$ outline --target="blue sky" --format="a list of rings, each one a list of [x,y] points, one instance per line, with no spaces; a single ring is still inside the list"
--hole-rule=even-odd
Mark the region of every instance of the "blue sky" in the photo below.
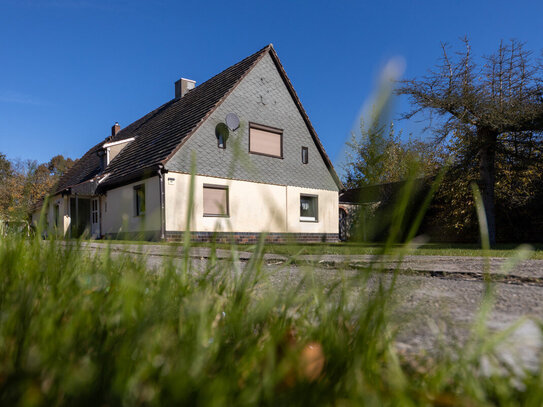
[[[10,158],[35,159],[43,163],[58,153],[75,158],[108,135],[115,120],[125,126],[173,97],[175,80],[181,77],[191,78],[200,83],[269,43],[273,44],[327,151],[335,163],[339,162],[343,145],[356,123],[364,101],[370,97],[380,70],[390,58],[401,56],[406,60],[405,78],[424,75],[440,56],[440,41],[459,45],[458,38],[467,35],[472,41],[473,52],[478,55],[491,53],[501,40],[514,38],[527,42],[527,47],[539,53],[543,46],[541,31],[542,2],[482,1],[264,1],[227,1],[47,0],[0,0],[0,151]],[[418,133],[420,125],[399,121],[397,127]],[[409,107],[405,100],[398,100],[395,106],[397,114]]]

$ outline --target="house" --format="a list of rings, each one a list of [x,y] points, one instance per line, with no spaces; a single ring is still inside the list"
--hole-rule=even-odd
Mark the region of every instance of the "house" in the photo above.
[[[30,226],[28,220],[16,220],[5,217],[4,218],[0,217],[0,236],[6,236],[10,232],[15,232],[22,235],[30,236]]]
[[[59,181],[45,208],[48,224],[62,235],[75,237],[85,233],[95,238],[116,238],[166,240],[180,239],[188,228],[193,240],[206,241],[217,235],[243,242],[256,242],[260,233],[267,232],[268,240],[279,241],[292,238],[302,241],[338,241],[338,193],[341,183],[274,49],[271,44],[196,87],[194,81],[182,78],[175,83],[175,98],[122,129],[117,123],[112,128],[111,135],[90,149]],[[195,176],[191,193],[191,173]],[[33,216],[35,222],[39,215],[37,211]]]
[[[350,240],[373,241],[387,239],[393,214],[403,194],[409,193],[409,204],[404,210],[404,228],[410,227],[429,192],[435,177],[416,178],[411,184],[407,180],[377,184],[342,190],[339,194],[339,221],[340,225],[339,236],[341,241]],[[406,231],[402,229],[401,235],[405,235]],[[410,184],[408,192],[404,189]]]

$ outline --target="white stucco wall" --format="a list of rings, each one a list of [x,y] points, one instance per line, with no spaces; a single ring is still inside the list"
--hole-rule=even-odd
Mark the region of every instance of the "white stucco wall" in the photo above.
[[[290,185],[323,190],[338,191],[338,187],[325,163],[306,123],[270,55],[268,53],[257,64],[216,109],[212,110],[206,119],[188,139],[184,140],[184,144],[165,165],[166,170],[190,174],[193,160],[196,167],[195,173],[200,175],[227,178],[279,185]],[[283,130],[283,158],[278,158],[249,153],[249,144],[250,122]],[[215,130],[217,125],[224,122],[227,113],[235,113],[240,118],[240,127],[235,131],[231,131],[226,144],[226,149],[218,148]],[[301,162],[301,146],[308,147],[309,160],[307,164]]]
[[[203,176],[195,176],[194,203],[194,211],[191,220],[190,230],[200,232],[211,232],[215,231],[255,233],[259,232],[282,233],[338,233],[338,194],[334,191],[284,186]],[[172,172],[168,172],[165,176],[165,197],[166,231],[185,231],[186,223],[190,185],[190,175]],[[203,188],[204,184],[228,186],[229,192],[229,217],[203,217]],[[300,197],[300,193],[318,195],[318,222],[300,222]]]
[[[42,208],[40,206],[40,208],[32,213],[31,220],[31,225],[35,226],[33,227],[38,227]]]
[[[101,234],[115,234],[121,232],[139,232],[160,231],[160,202],[158,177],[153,177],[145,180],[125,185],[108,191],[103,206],[101,230]],[[134,205],[134,185],[145,184],[145,216],[135,216]]]
[[[42,227],[47,228],[48,233],[57,233],[61,236],[65,236],[68,232],[70,224],[69,207],[69,197],[58,194],[48,199],[48,206],[45,208],[42,206],[36,209],[32,214],[31,224],[35,227],[38,227],[42,211],[45,210],[45,223]],[[58,204],[59,206],[59,227],[55,228],[54,206]]]
[[[286,188],[286,197],[288,209],[288,233],[339,233],[339,197],[337,192],[326,190],[319,190],[288,186]],[[318,195],[318,222],[304,222],[300,221],[300,194],[314,195]]]
[[[49,233],[56,233],[60,236],[65,236],[67,233],[70,225],[69,206],[69,200],[68,196],[63,197],[63,196],[59,194],[49,198],[48,202],[48,206],[46,209],[46,225],[43,227],[47,227]],[[38,226],[42,209],[35,212],[32,217],[33,223],[35,222],[35,226]],[[57,204],[59,207],[59,222],[58,229],[55,225],[55,219],[54,208]]]
[[[100,221],[100,234],[102,237],[105,233],[106,212],[107,208],[107,195],[102,195],[99,200],[100,204],[99,223]]]

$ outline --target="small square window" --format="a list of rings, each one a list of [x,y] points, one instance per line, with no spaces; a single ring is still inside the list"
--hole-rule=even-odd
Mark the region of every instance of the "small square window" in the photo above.
[[[140,216],[145,214],[145,184],[141,184],[134,187],[134,210],[135,216]]]
[[[302,147],[301,154],[302,162],[303,164],[307,164],[308,162],[308,147]]]
[[[228,194],[228,187],[219,185],[204,185],[203,190],[203,216],[229,217]]]
[[[300,221],[313,222],[318,222],[318,196],[312,195],[300,195]]]

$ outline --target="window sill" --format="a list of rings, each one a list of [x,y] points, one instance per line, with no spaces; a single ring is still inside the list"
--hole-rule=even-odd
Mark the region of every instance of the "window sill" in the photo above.
[[[300,222],[301,222],[318,223],[318,219],[311,217],[300,217]]]
[[[253,155],[257,155],[267,157],[279,159],[284,159],[284,157],[283,156],[279,156],[270,154],[262,153],[251,151],[248,152]]]
[[[210,214],[203,214],[203,217],[207,217],[224,218],[229,218],[229,215]]]

